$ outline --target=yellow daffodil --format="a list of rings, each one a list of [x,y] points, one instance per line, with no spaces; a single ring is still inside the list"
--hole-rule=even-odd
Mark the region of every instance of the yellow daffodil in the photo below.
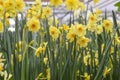
[[[51,26],[49,30],[50,36],[54,39],[52,40],[56,40],[59,36],[60,32],[59,29],[55,28],[57,27]]]
[[[48,6],[44,8],[43,12],[46,18],[47,17],[51,16],[52,11],[50,7],[49,8]]]
[[[4,0],[0,0],[0,6],[3,6],[4,4]]]
[[[14,0],[5,0],[4,4],[5,10],[10,11],[8,10],[15,9],[15,5],[16,5]]]
[[[103,27],[104,27],[106,31],[111,31],[113,26],[113,25],[111,21],[112,20],[107,19],[103,21]]]
[[[86,66],[90,64],[91,56],[88,54],[84,56],[84,63]]]
[[[95,54],[95,58],[98,58],[98,51],[96,51]]]
[[[3,71],[4,69],[4,63],[0,63],[0,71]]]
[[[4,80],[10,80],[12,78],[12,74],[7,73],[7,71],[4,71],[3,75],[4,73]]]
[[[79,2],[79,5],[78,6],[81,11],[84,11],[86,7],[84,3],[83,2]]]
[[[3,6],[0,6],[0,17],[3,17],[4,13],[5,10]]]
[[[18,56],[18,61],[21,62],[22,60],[22,55],[20,53]]]
[[[39,57],[43,50],[43,49],[40,45],[40,47],[36,49],[35,54],[36,57]]]
[[[94,14],[90,13],[89,20],[89,22],[93,22],[92,23],[96,22],[97,16]]]
[[[69,30],[69,26],[64,24],[63,23],[63,28],[65,31]]]
[[[27,24],[29,31],[35,32],[39,32],[38,31],[40,28],[40,21],[36,18],[34,17],[30,19],[27,23]]]
[[[23,0],[16,0],[16,9],[21,12],[22,10],[23,12],[23,8],[25,7],[25,4]]]
[[[79,5],[79,0],[66,0],[65,5],[66,3],[66,9],[69,10],[76,10]]]
[[[100,25],[98,25],[96,29],[97,34],[101,34],[103,31],[103,27]]]
[[[48,58],[46,56],[43,61],[44,61],[44,64],[47,64],[48,60]]]
[[[110,73],[111,69],[112,68],[105,67],[105,69],[103,73],[103,77],[106,78],[106,76]]]
[[[0,32],[1,34],[4,30],[3,24],[0,20]]]
[[[92,32],[95,32],[97,29],[97,24],[95,23],[90,23],[90,21],[87,25],[88,30]]]
[[[111,46],[110,51],[111,54],[114,53],[114,48],[115,47]]]
[[[101,10],[97,8],[95,13],[98,15],[102,14],[102,10]]]
[[[57,7],[63,3],[63,0],[50,0],[50,5],[56,7]]]
[[[84,35],[83,37],[81,37],[77,40],[77,44],[81,45],[79,46],[82,47],[86,47],[87,46],[89,41],[90,41],[90,39],[85,37]]]
[[[76,33],[75,26],[72,25],[68,33],[67,34],[66,38],[67,36],[67,39],[71,42],[73,42],[76,36]]]
[[[11,18],[9,17],[14,18],[15,18],[17,14],[15,7],[14,9],[12,9],[6,12],[5,17],[7,18]]]
[[[21,41],[20,41],[16,44],[16,48],[20,51],[21,51],[23,46],[23,42]]]
[[[94,5],[95,5],[101,0],[92,0],[94,1]]]
[[[84,36],[86,33],[86,27],[85,26],[81,24],[77,24],[76,27],[76,34],[80,37]]]
[[[83,80],[90,80],[90,75],[89,74],[85,72],[84,74],[84,78],[86,79]]]
[[[47,76],[47,80],[50,80],[50,69],[49,67],[46,71],[47,75],[46,78]]]

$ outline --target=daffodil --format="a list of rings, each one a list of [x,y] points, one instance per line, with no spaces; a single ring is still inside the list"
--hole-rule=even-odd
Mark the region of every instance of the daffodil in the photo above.
[[[88,54],[84,56],[84,63],[86,66],[90,64],[91,56]]]
[[[4,63],[0,63],[0,71],[3,71],[4,69]]]
[[[63,3],[63,0],[50,0],[50,5],[56,7],[57,7]]]
[[[1,34],[4,30],[3,24],[0,20],[0,32]]]
[[[39,32],[38,31],[40,28],[40,21],[36,18],[34,17],[30,19],[27,23],[27,24],[29,31],[35,32]]]
[[[101,10],[97,8],[95,13],[98,15],[102,14],[102,10]]]
[[[78,8],[79,4],[79,0],[66,0],[65,5],[66,3],[66,9],[71,10],[76,10]]]
[[[0,17],[3,17],[5,10],[3,6],[0,6]]]
[[[25,4],[23,0],[16,0],[16,9],[21,12],[22,10],[23,12],[23,8],[25,7]]]
[[[50,78],[50,69],[49,67],[46,71],[47,77],[46,75],[47,79],[48,80],[50,80],[51,76]]]
[[[44,64],[47,64],[48,60],[48,58],[46,56],[43,61],[44,61]]]
[[[111,46],[110,51],[111,54],[114,53],[114,48],[115,47]]]
[[[72,42],[73,42],[76,36],[76,32],[75,27],[76,26],[72,25],[68,33],[67,32],[67,36],[66,36],[69,41]]]
[[[69,30],[69,26],[65,24],[63,24],[63,28],[65,31]]]
[[[79,2],[78,7],[81,11],[84,11],[86,7],[84,3],[83,2]]]
[[[8,18],[15,18],[17,14],[15,7],[14,9],[11,9],[6,12],[5,17]]]
[[[44,8],[43,13],[45,17],[47,17],[51,16],[52,11],[50,7],[48,7],[48,6]]]
[[[98,24],[94,23],[89,22],[87,25],[88,30],[92,32],[95,32],[97,29],[97,25]]]
[[[111,21],[112,20],[107,19],[103,21],[103,27],[104,27],[106,31],[111,31],[113,26],[113,25]]]
[[[90,75],[89,74],[85,72],[84,75],[85,80],[90,80]]]
[[[23,42],[21,41],[20,41],[16,44],[16,48],[20,51],[21,51],[23,46]]]
[[[0,6],[4,6],[4,0],[0,0]]]
[[[21,62],[22,60],[22,55],[20,53],[18,56],[18,61]]]
[[[95,6],[100,0],[93,0]]]
[[[8,11],[12,9],[15,9],[16,5],[14,0],[5,0],[4,5],[6,11]]]
[[[57,27],[51,26],[49,30],[50,36],[54,39],[52,40],[56,40],[59,36],[60,32],[59,29],[55,28]]]
[[[76,27],[76,34],[80,37],[84,36],[86,33],[86,27],[85,26],[81,24],[77,24]]]
[[[7,73],[7,71],[4,71],[3,76],[4,74],[4,80],[10,80],[12,78],[12,74]]]
[[[95,14],[91,13],[90,12],[89,21],[89,22],[93,23],[96,22],[97,16]]]
[[[36,49],[35,54],[36,57],[39,57],[43,50],[43,49],[40,45],[40,47]]]
[[[106,76],[110,73],[111,69],[112,68],[105,67],[105,69],[103,73],[103,77],[106,78]]]
[[[98,25],[96,29],[97,34],[101,34],[103,31],[103,27],[100,25]]]
[[[87,47],[88,43],[89,43],[90,39],[85,37],[84,35],[83,37],[81,37],[77,40],[77,44],[81,45],[79,46],[82,47]]]

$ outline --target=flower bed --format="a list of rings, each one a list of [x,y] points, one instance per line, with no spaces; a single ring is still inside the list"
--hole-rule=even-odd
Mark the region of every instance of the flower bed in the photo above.
[[[114,11],[111,11],[112,15],[112,20],[108,18],[106,13],[102,15],[102,11],[97,8],[94,12],[92,9],[88,16],[83,16],[83,14],[88,14],[86,8],[85,4],[77,0],[67,0],[64,2],[61,0],[50,0],[50,4],[46,7],[42,7],[41,1],[37,0],[35,2],[28,10],[26,13],[23,13],[23,9],[25,6],[24,1],[20,0],[0,0],[0,80],[119,80],[120,71],[120,41],[119,37],[120,35],[115,13]],[[56,18],[54,14],[54,8],[58,8],[61,4],[65,4],[66,10],[70,10],[70,16],[69,21],[65,24],[61,24]],[[14,32],[9,31],[10,24],[9,21],[10,18],[14,19],[15,23],[14,27],[16,28]],[[76,20],[74,13],[76,10],[80,11]],[[94,0],[95,5],[99,0]],[[20,20],[18,14],[22,15]]]

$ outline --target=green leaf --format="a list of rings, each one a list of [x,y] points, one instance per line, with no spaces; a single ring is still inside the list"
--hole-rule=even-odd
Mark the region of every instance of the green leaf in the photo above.
[[[120,7],[120,2],[118,2],[113,6]]]
[[[118,11],[120,11],[120,2],[117,2],[114,6],[118,7]]]
[[[120,7],[119,6],[118,11],[120,11]]]

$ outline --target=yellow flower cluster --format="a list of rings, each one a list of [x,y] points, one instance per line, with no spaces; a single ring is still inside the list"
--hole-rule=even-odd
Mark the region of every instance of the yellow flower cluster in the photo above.
[[[56,40],[59,36],[60,32],[59,29],[55,28],[57,27],[51,26],[49,32],[53,39],[54,40]]]
[[[90,39],[85,37],[86,33],[86,26],[85,26],[82,24],[75,24],[77,25],[72,25],[69,29],[68,34],[67,32],[66,38],[71,42],[72,42],[76,39],[75,38],[77,39],[77,44],[81,46],[79,47],[86,47],[87,46],[89,41],[90,41]]]
[[[24,42],[20,41],[16,44],[16,48],[20,51],[21,51],[23,47],[23,43]]]
[[[98,67],[99,66],[98,53],[97,51],[93,53],[96,54],[93,56],[95,56],[93,61],[89,52],[85,55],[84,56],[84,64],[85,66],[92,65]],[[91,65],[91,63],[92,63],[92,64]]]
[[[4,66],[4,61],[5,61],[7,60],[3,58],[3,53],[0,52],[0,76],[4,77],[4,80],[10,80],[12,76],[12,74],[8,74],[6,70],[4,70],[5,64]]]
[[[40,47],[37,48],[35,52],[35,56],[37,57],[41,56],[39,55],[43,53],[46,51],[47,42],[44,42],[43,45],[41,43]]]
[[[94,32],[97,34],[101,34],[103,32],[103,28],[106,29],[104,30],[108,32],[112,32],[112,30],[113,24],[111,20],[107,19],[106,18],[103,22],[100,17],[100,16],[102,13],[102,11],[98,9],[97,8],[95,13],[90,13],[88,21],[87,27],[89,31]]]
[[[66,9],[69,10],[76,10],[80,9],[82,12],[85,8],[85,7],[84,3],[79,1],[80,0],[66,0],[65,5],[66,5]]]
[[[38,19],[35,17],[32,18],[27,22],[28,30],[33,32],[37,32],[40,28],[40,23],[39,19]]]
[[[41,1],[40,0],[36,0],[34,4],[33,4],[31,8],[28,9],[27,13],[27,17],[30,18],[35,17],[39,19],[44,19],[50,17],[52,12],[51,8],[47,6],[46,7],[42,7]]]
[[[85,80],[90,80],[90,75],[88,73],[84,73],[84,76]]]
[[[117,33],[115,37],[112,44],[111,43],[110,47],[109,51],[108,49],[106,54],[104,54],[108,43],[108,42],[105,41],[108,40],[112,38],[113,36],[113,32],[114,30],[112,21],[109,19],[102,19],[101,17],[102,11],[98,9],[97,8],[95,12],[90,13],[88,18],[86,21],[82,21],[78,22],[76,21],[72,22],[72,16],[71,18],[70,25],[66,24],[68,23],[63,24],[59,24],[59,19],[56,18],[56,16],[51,18],[52,14],[52,10],[51,6],[56,8],[61,5],[64,1],[62,0],[50,0],[50,5],[45,6],[47,7],[42,7],[41,0],[36,0],[32,7],[28,9],[26,16],[27,16],[26,21],[25,27],[23,29],[23,36],[21,37],[21,32],[20,35],[20,39],[24,41],[19,41],[14,45],[15,47],[15,57],[14,57],[12,53],[11,58],[11,63],[14,67],[14,63],[13,59],[15,58],[16,59],[17,57],[19,63],[24,63],[24,59],[25,59],[25,63],[28,59],[28,65],[30,60],[31,62],[31,57],[28,57],[28,55],[23,54],[28,52],[29,48],[32,49],[31,52],[34,52],[34,56],[32,58],[36,57],[34,58],[37,59],[32,62],[39,60],[38,63],[40,62],[40,66],[42,69],[44,65],[45,69],[41,70],[40,68],[40,72],[35,80],[44,79],[50,80],[54,73],[58,73],[56,71],[58,71],[62,72],[63,67],[69,64],[65,61],[69,60],[70,64],[69,65],[75,67],[76,67],[76,69],[70,71],[70,72],[75,71],[76,74],[77,72],[77,77],[79,77],[82,79],[80,75],[82,74],[82,76],[84,80],[88,80],[92,79],[96,76],[94,73],[94,68],[96,69],[95,74],[99,69],[100,63],[101,63],[100,59],[107,54],[109,54],[110,58],[114,61],[114,57],[113,56],[118,47],[119,49],[120,43],[120,38],[118,34]],[[2,17],[2,19],[5,12],[5,23],[3,19],[0,20],[0,33],[4,32],[4,29],[6,29],[6,25],[9,26],[9,18],[6,19],[6,17],[15,17],[16,13],[18,12],[22,12],[23,8],[25,5],[23,1],[24,0],[0,0],[0,17]],[[65,1],[65,5],[67,10],[71,10],[72,12],[79,9],[80,11],[81,12],[85,10],[85,4],[83,3],[78,0],[65,0]],[[0,54],[0,73],[1,77],[2,75],[6,77],[6,80],[9,80],[12,76],[5,71],[4,70],[5,66],[4,63],[5,59],[3,59],[2,54],[1,52]],[[102,73],[103,78],[106,78],[108,74],[109,75],[112,68],[110,67],[105,67],[105,69],[103,69],[103,75]],[[33,38],[32,36],[32,40],[30,43],[31,37],[30,40],[25,40],[24,37],[29,36],[29,35],[28,31],[32,31],[30,33],[30,38],[32,33],[33,34],[37,35]],[[68,69],[65,68],[67,72],[64,72],[60,77],[64,78],[64,74],[68,73],[71,68],[71,67],[67,66],[70,68]],[[116,58],[117,56],[116,61],[120,60],[119,59],[119,52],[117,51]],[[88,69],[90,66],[90,71],[93,71],[93,75],[90,73]],[[25,53],[23,50],[25,44],[26,45],[27,49],[25,49]],[[56,70],[54,71],[54,68],[52,71],[52,66],[55,66]],[[94,0],[95,5],[99,0]],[[77,68],[81,68],[81,67],[85,67],[84,68],[83,70]],[[7,44],[8,43],[6,39],[5,44]],[[83,65],[79,67],[79,64],[83,64]],[[79,14],[79,17],[81,17],[81,14]],[[110,62],[110,65],[112,65],[112,62]],[[20,28],[21,31],[22,33],[22,29]],[[37,63],[36,66],[39,66]],[[17,40],[16,38],[15,36],[15,40]],[[27,55],[27,59],[26,61],[26,57]],[[4,26],[2,25],[7,24]],[[22,65],[23,67],[23,64],[19,64]],[[76,78],[76,75],[72,75],[75,76]],[[48,44],[49,46],[46,45]],[[52,43],[52,48],[51,46]],[[0,48],[2,47],[1,45]],[[50,55],[53,54],[52,56]],[[55,65],[54,64],[55,61]]]
[[[25,7],[25,4],[23,0],[0,0],[0,17],[3,17],[5,13],[5,17],[15,17],[17,13],[18,12],[22,12],[24,7]]]

